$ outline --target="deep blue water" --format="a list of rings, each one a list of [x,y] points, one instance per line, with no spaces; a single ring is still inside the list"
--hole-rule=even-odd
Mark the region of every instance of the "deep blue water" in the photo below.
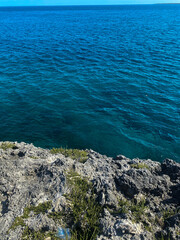
[[[55,7],[7,8],[0,8],[0,140],[12,140],[32,142],[37,146],[52,148],[51,147],[65,146],[75,148],[90,148],[110,156],[121,154],[131,157],[149,158],[159,161],[167,157],[178,160],[180,156],[180,95],[180,57],[179,53],[180,39],[180,5],[134,5],[130,6]]]

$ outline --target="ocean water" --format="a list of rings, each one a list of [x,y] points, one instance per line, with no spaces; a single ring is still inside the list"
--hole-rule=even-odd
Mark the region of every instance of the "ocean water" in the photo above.
[[[178,161],[180,154],[180,68],[180,5],[130,5],[128,6],[98,6],[56,7],[0,8],[0,140],[4,140],[32,142],[37,146],[48,148],[61,146],[81,149],[90,148],[109,156],[120,154],[130,157],[150,158],[157,161],[161,161],[167,157]]]

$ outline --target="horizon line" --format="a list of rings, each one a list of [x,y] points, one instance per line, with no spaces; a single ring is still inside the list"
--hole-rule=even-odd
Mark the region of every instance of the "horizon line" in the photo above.
[[[2,6],[0,5],[1,8],[6,7],[66,7],[81,6],[119,6],[134,5],[164,5],[168,4],[166,5],[180,4],[180,3],[176,3],[176,2],[174,3],[147,3],[141,4],[143,3],[129,4],[82,4],[84,5],[80,4],[66,5],[65,4],[59,5],[22,5],[14,6],[16,5],[6,6]]]

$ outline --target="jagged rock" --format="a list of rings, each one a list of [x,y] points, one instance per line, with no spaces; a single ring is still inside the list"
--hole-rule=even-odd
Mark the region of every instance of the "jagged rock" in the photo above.
[[[59,196],[56,200],[54,204],[53,203],[54,207],[54,210],[55,212],[64,211],[66,206],[67,202],[66,198],[63,196]]]
[[[177,214],[173,216],[168,219],[166,223],[166,227],[172,238],[172,239],[176,239],[178,240],[180,235],[180,228],[179,230],[180,222],[180,214]]]
[[[16,218],[24,215],[24,208],[31,205],[36,206],[41,203],[52,201],[52,207],[47,212],[35,214],[31,211],[28,217],[24,219],[24,224],[34,231],[45,229],[53,231],[57,229],[58,225],[54,219],[49,217],[49,213],[65,211],[69,208],[68,201],[66,197],[70,190],[67,184],[66,176],[67,172],[73,169],[82,176],[92,182],[97,202],[102,206],[103,210],[100,219],[100,233],[97,240],[151,240],[160,233],[170,234],[172,240],[177,240],[180,229],[179,215],[178,213],[180,198],[180,165],[172,160],[166,159],[162,164],[151,160],[131,159],[119,154],[115,159],[97,153],[92,150],[86,150],[88,158],[86,162],[82,163],[61,154],[52,155],[48,149],[43,149],[35,147],[31,144],[13,142],[14,147],[4,150],[0,148],[0,240],[20,240],[24,227],[20,226],[14,229],[10,229]],[[119,205],[122,198],[124,202],[124,206]],[[142,199],[145,205],[141,206]],[[166,209],[171,211],[166,213]],[[168,217],[163,219],[167,215]]]
[[[161,167],[162,165],[162,172],[170,177],[170,179],[175,181],[180,180],[180,164],[170,159],[165,159],[162,164]]]
[[[114,225],[117,235],[122,236],[124,234],[138,235],[143,232],[142,229],[141,224],[137,224],[132,222],[131,220],[127,219],[120,219],[122,220],[118,220],[115,224],[115,227]]]
[[[36,231],[43,229],[50,230],[56,230],[57,228],[57,226],[54,221],[46,216],[47,215],[42,214],[38,214],[38,215],[31,217],[30,217],[26,220],[25,221],[26,225],[31,229],[32,229]]]
[[[125,172],[120,176],[116,178],[116,182],[118,183],[119,187],[124,193],[126,195],[132,198],[135,194],[142,193],[147,193],[145,194],[151,193],[155,195],[162,196],[162,195],[167,193],[172,184],[169,177],[164,175],[162,176],[157,176],[155,177],[149,170],[145,168],[146,169],[131,169]]]

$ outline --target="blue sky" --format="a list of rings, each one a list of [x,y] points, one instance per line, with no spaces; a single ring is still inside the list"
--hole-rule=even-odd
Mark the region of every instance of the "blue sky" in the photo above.
[[[173,2],[180,3],[180,0],[0,0],[0,6],[28,6],[47,5],[99,5],[104,4],[102,5],[109,4],[142,4],[161,3],[171,3]]]

